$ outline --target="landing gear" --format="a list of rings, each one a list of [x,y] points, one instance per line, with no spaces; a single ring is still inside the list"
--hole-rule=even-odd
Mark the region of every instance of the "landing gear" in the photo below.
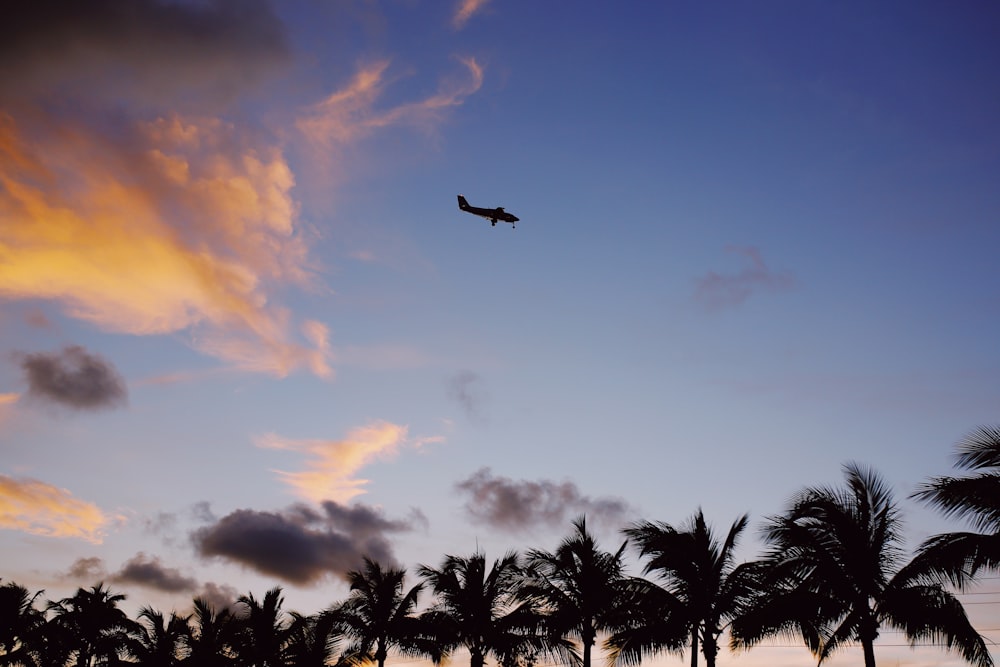
[[[491,226],[496,226],[496,222],[498,221],[494,220],[491,222]]]

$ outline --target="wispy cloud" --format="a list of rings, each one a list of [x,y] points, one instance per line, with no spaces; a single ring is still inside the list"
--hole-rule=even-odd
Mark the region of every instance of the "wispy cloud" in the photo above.
[[[736,273],[719,273],[711,271],[697,281],[695,297],[701,302],[712,309],[736,306],[743,303],[754,293],[760,291],[776,292],[792,288],[796,282],[790,273],[772,271],[764,261],[760,252],[756,247],[746,246],[729,246],[726,251],[744,258],[750,264]]]
[[[368,136],[376,129],[399,125],[409,125],[429,129],[434,127],[448,110],[461,104],[482,86],[483,70],[473,57],[459,59],[468,72],[465,80],[449,79],[442,82],[437,93],[417,101],[383,109],[376,106],[387,86],[386,73],[391,63],[387,60],[377,61],[361,67],[346,87],[333,93],[322,101],[305,109],[296,126],[313,142],[326,147],[353,142]]]
[[[0,474],[0,528],[18,530],[33,534],[54,537],[80,538],[95,543],[100,543],[111,520],[94,504],[74,498],[70,492],[35,479],[25,478],[14,478]]]
[[[462,29],[471,17],[485,6],[490,0],[461,0],[456,7],[452,20],[452,27],[457,30]]]
[[[487,400],[487,395],[483,387],[484,383],[483,379],[475,372],[464,370],[447,379],[446,384],[447,395],[458,403],[468,418],[476,422],[481,422],[485,420],[485,415],[484,411]]]
[[[127,403],[127,391],[125,382],[111,363],[99,355],[88,352],[80,346],[69,346],[56,353],[37,353],[17,355],[29,387],[28,392],[29,397],[81,410],[89,410],[118,407]]]
[[[299,472],[276,471],[282,480],[292,487],[296,494],[305,499],[317,502],[328,500],[344,502],[365,492],[364,487],[370,480],[357,478],[357,473],[365,466],[375,461],[392,459],[403,446],[417,447],[427,442],[438,442],[439,438],[408,440],[408,427],[382,421],[354,429],[342,440],[307,439],[299,440],[284,438],[275,434],[268,434],[256,439],[256,443],[259,447],[300,452],[307,455],[306,470]]]
[[[378,509],[358,504],[348,506],[329,501],[322,503],[320,511],[298,504],[280,512],[265,512],[243,509],[235,511],[211,525],[199,529],[192,534],[192,541],[200,555],[207,558],[221,558],[241,564],[261,573],[299,585],[313,583],[329,575],[345,577],[347,572],[359,568],[365,555],[385,563],[396,562],[388,535],[412,530],[414,526],[427,523],[422,514],[417,513],[404,520],[387,519]]]
[[[308,288],[314,284],[304,239],[296,230],[296,207],[289,193],[295,180],[279,149],[264,146],[232,125],[213,119],[187,120],[174,116],[136,125],[129,145],[117,144],[83,132],[64,131],[25,139],[9,116],[0,118],[0,207],[6,223],[0,227],[0,296],[10,299],[46,299],[61,303],[67,313],[108,331],[141,335],[189,332],[192,346],[242,369],[282,375],[302,366],[323,377],[331,374],[326,327],[308,320],[296,327],[288,310],[268,303],[268,287],[286,282]]]
[[[592,498],[583,494],[575,484],[569,481],[557,482],[550,480],[517,480],[493,474],[489,468],[483,468],[455,484],[456,489],[467,498],[464,508],[470,518],[493,528],[514,532],[520,532],[539,527],[558,529],[565,527],[576,515],[585,514],[597,524],[618,528],[636,512],[624,500],[617,498]]]

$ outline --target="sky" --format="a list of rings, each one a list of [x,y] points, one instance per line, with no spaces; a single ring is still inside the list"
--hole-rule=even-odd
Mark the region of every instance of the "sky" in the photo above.
[[[701,508],[720,534],[744,512],[752,519],[739,558],[758,556],[760,525],[803,487],[838,484],[846,461],[870,465],[893,487],[905,518],[908,549],[933,533],[964,528],[908,498],[922,480],[952,472],[954,446],[968,431],[1000,421],[1000,286],[995,265],[1000,239],[1000,9],[991,2],[538,2],[522,0],[46,0],[23,5],[0,28],[0,522],[1,577],[58,599],[102,581],[128,597],[123,606],[186,610],[195,594],[221,603],[280,585],[287,609],[312,614],[347,596],[345,576],[366,555],[411,568],[455,555],[555,547],[581,514],[608,549],[621,544],[620,529],[641,518],[679,525]],[[961,597],[983,635],[1000,643],[1000,577]],[[878,655],[884,665],[959,665],[958,657],[937,648],[900,649],[901,637],[885,632]],[[745,666],[814,664],[806,649],[781,641],[721,661]],[[521,219],[515,228],[462,213],[458,193],[478,207],[504,206]],[[851,648],[829,662],[835,667],[859,660]]]

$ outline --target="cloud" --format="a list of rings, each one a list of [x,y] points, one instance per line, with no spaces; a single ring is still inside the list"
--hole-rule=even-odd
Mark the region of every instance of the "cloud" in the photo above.
[[[127,391],[125,382],[111,363],[99,355],[90,353],[80,346],[69,346],[56,353],[36,353],[20,355],[20,363],[29,387],[27,396],[81,410],[88,410],[119,407],[127,403]]]
[[[204,105],[206,96],[228,100],[290,60],[290,50],[283,25],[264,0],[210,0],[195,3],[160,0],[90,0],[83,4],[74,0],[38,0],[20,5],[0,26],[0,98],[46,97],[52,94],[91,97],[97,92],[110,98],[126,97],[134,101],[177,104],[181,93],[189,94]]]
[[[591,498],[581,494],[576,485],[569,481],[557,482],[548,480],[528,481],[516,481],[506,477],[495,476],[489,468],[482,468],[455,485],[456,490],[468,497],[464,507],[469,517],[492,528],[514,532],[519,532],[537,527],[564,528],[576,515],[585,514],[596,523],[616,527],[622,524],[634,511],[624,500],[615,498]]]
[[[406,521],[386,519],[377,509],[358,504],[347,506],[328,501],[321,504],[321,512],[299,504],[280,512],[263,512],[246,509],[236,510],[212,525],[198,529],[192,535],[192,541],[200,556],[221,558],[239,563],[256,571],[298,585],[311,584],[329,575],[345,577],[347,572],[357,569],[366,555],[382,562],[395,562],[388,534],[411,530],[414,523],[426,522],[419,513]]]
[[[58,302],[69,315],[110,332],[147,335],[187,332],[193,347],[241,369],[282,376],[301,367],[326,378],[331,375],[328,331],[323,324],[309,320],[296,325],[286,309],[269,303],[268,292],[282,283],[313,289],[316,285],[304,238],[296,226],[297,207],[290,194],[295,180],[280,150],[219,119],[170,116],[129,126],[127,141],[65,126],[27,138],[10,117],[0,114],[0,281],[0,297],[10,299],[43,299]]]
[[[451,27],[457,30],[461,30],[473,15],[485,6],[491,0],[462,0],[455,9],[455,13],[451,18]]]
[[[473,57],[459,59],[468,71],[468,80],[444,80],[437,93],[419,101],[379,110],[375,107],[386,86],[385,75],[390,63],[386,60],[374,62],[359,69],[354,78],[344,89],[334,92],[324,100],[305,109],[296,124],[299,130],[315,144],[325,147],[346,144],[362,139],[377,129],[391,126],[408,125],[429,129],[439,122],[446,111],[464,103],[464,99],[480,89],[483,79],[483,70]]]
[[[35,309],[31,309],[25,316],[25,321],[31,328],[46,330],[54,328],[54,326],[47,316],[41,310]]]
[[[448,397],[456,401],[463,410],[468,418],[474,421],[480,421],[484,419],[483,407],[486,400],[486,396],[482,387],[483,383],[482,378],[474,372],[465,370],[447,379],[446,387]]]
[[[217,611],[224,609],[229,609],[235,611],[236,602],[242,593],[234,587],[227,585],[221,585],[210,582],[205,582],[200,590],[192,597],[198,597],[207,601],[211,608]]]
[[[80,558],[73,562],[66,574],[60,577],[60,578],[76,582],[95,582],[102,581],[107,576],[103,560],[98,557],[88,557],[84,558]]]
[[[721,274],[711,271],[696,282],[696,298],[711,308],[720,308],[736,306],[742,303],[756,291],[768,291],[772,292],[790,289],[795,283],[794,277],[787,273],[774,272],[767,267],[758,249],[754,247],[728,246],[727,251],[744,257],[749,261],[749,265],[739,272],[730,274]]]
[[[456,8],[455,12],[452,19],[452,26],[457,30],[463,28],[470,18],[487,4],[489,0],[461,0]]]
[[[102,541],[105,529],[111,520],[96,505],[73,498],[70,492],[34,479],[26,478],[14,478],[0,474],[0,528],[19,530],[32,534],[53,537],[65,537],[80,538],[97,544]]]
[[[122,584],[134,584],[170,593],[193,591],[197,588],[198,583],[195,579],[183,576],[178,569],[165,567],[157,556],[150,557],[141,552],[124,564],[121,569],[110,577],[111,581]]]
[[[344,440],[324,440],[316,439],[292,440],[271,433],[256,439],[256,445],[262,448],[295,451],[307,454],[306,470],[299,472],[276,471],[284,482],[290,485],[300,497],[313,501],[333,500],[343,502],[366,492],[362,487],[370,481],[356,477],[359,470],[374,461],[391,459],[396,456],[400,448],[405,445],[418,446],[421,442],[437,440],[433,439],[411,443],[408,439],[408,427],[380,421],[350,431]]]

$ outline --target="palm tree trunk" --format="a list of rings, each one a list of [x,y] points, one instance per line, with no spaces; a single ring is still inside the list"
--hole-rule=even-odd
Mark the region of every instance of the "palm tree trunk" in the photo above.
[[[703,642],[703,650],[706,660],[706,667],[715,667],[716,661],[716,657],[718,653],[718,644],[716,636],[708,632]]]
[[[876,663],[875,658],[873,644],[873,640],[862,640],[863,649],[864,655],[865,667],[876,667]]]
[[[691,655],[691,667],[697,667],[698,661],[698,655],[699,641],[698,632],[696,627],[692,632]]]
[[[593,618],[590,618],[582,624],[580,638],[583,645],[583,658],[582,667],[591,667],[591,662],[592,648],[596,641],[597,631],[594,626]]]

